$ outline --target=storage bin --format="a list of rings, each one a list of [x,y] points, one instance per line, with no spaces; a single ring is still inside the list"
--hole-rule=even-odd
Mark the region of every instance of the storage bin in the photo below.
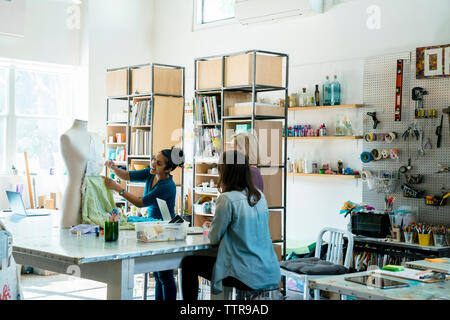
[[[278,116],[283,117],[285,114],[285,109],[275,105],[256,103],[255,106],[255,115],[260,116]],[[228,116],[248,116],[252,115],[253,111],[253,104],[250,102],[246,103],[239,103],[232,107],[228,107]]]
[[[172,224],[167,223],[169,222],[148,222],[136,223],[135,226],[137,240],[143,242],[161,242],[168,241],[185,240],[187,235],[187,227],[188,223]]]
[[[219,59],[214,59],[202,61],[197,61],[197,89],[201,90],[204,89],[217,89],[222,88],[223,81],[222,77],[223,71],[222,62],[223,62],[222,58],[217,58]]]
[[[138,68],[131,69],[131,87],[130,94],[144,94],[151,93],[152,87],[152,71],[151,66],[146,66]]]
[[[254,53],[249,53],[247,54],[243,54],[231,56],[225,58],[225,87],[244,86],[253,85],[254,55]],[[279,87],[283,87],[283,57],[261,54],[257,54],[256,61],[256,85],[262,85]]]
[[[128,95],[128,69],[122,69],[120,70],[110,71],[106,72],[106,95],[109,97],[120,96],[124,96]]]
[[[384,214],[368,213],[362,212],[351,216],[352,232],[353,234],[358,235],[377,238],[384,238],[391,233],[390,230],[390,219],[388,214]]]

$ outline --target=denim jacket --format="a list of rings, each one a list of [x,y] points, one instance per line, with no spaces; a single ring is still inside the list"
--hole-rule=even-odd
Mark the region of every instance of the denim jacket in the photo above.
[[[210,227],[209,238],[212,245],[219,245],[216,262],[214,266],[212,277],[212,292],[216,294],[222,291],[222,280],[230,276],[239,280],[249,287],[255,290],[272,289],[277,286],[281,278],[279,263],[273,247],[268,224],[269,214],[267,202],[262,191],[260,201],[253,207],[248,204],[246,192],[231,191],[221,194],[217,199],[215,215]]]

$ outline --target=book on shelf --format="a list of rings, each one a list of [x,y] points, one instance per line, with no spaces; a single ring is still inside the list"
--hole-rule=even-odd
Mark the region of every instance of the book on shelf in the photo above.
[[[218,124],[221,120],[221,108],[220,101],[219,97],[213,96],[205,96],[199,95],[194,99],[194,103],[193,110],[194,120],[196,124]]]
[[[147,126],[151,124],[151,106],[150,101],[137,101],[133,103],[132,109],[132,113],[130,119],[130,125],[133,126]]]
[[[150,131],[148,130],[136,129],[135,131],[131,133],[130,154],[133,155],[149,155],[150,153]]]
[[[221,130],[217,128],[196,128],[196,137],[195,141],[196,145],[196,155],[204,157],[214,157],[221,153],[221,141],[222,139]]]
[[[121,162],[124,162],[126,158],[126,154],[125,147],[123,146],[117,146],[119,147],[109,149],[109,153],[108,158],[109,160],[113,160]]]

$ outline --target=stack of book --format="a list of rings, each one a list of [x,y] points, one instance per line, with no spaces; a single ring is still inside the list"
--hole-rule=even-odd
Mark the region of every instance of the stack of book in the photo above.
[[[150,153],[150,131],[148,130],[144,130],[138,129],[131,133],[130,155],[149,155]]]
[[[151,101],[137,101],[133,103],[131,116],[130,121],[131,126],[144,126],[151,125],[151,104],[150,106]]]
[[[216,157],[220,154],[221,146],[221,133],[220,129],[216,128],[203,128],[195,130],[197,136],[195,140],[196,142],[196,156],[207,157]]]
[[[194,100],[193,114],[195,123],[198,124],[218,124],[221,119],[221,107],[217,100],[219,98],[215,96],[204,96],[198,95]]]

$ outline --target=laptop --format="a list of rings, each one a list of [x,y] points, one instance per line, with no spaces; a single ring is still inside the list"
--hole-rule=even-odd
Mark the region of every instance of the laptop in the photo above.
[[[20,193],[18,192],[6,191],[7,196],[10,206],[11,209],[14,214],[17,214],[27,216],[46,216],[51,215],[53,211],[42,209],[26,209],[22,198]]]
[[[156,201],[157,199],[158,206],[161,212],[162,216],[164,222],[168,222],[172,220],[167,204],[168,203],[164,200],[157,198]]]

